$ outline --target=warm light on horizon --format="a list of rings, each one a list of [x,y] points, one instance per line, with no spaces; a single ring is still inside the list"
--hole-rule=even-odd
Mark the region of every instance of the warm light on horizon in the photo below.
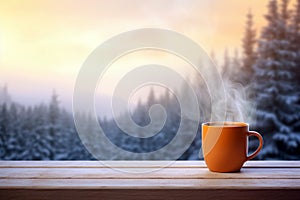
[[[267,1],[256,0],[248,1],[225,0],[201,1],[131,1],[71,1],[65,0],[58,3],[53,1],[39,1],[29,0],[27,1],[1,1],[0,6],[0,76],[0,86],[7,83],[14,99],[18,102],[34,102],[47,101],[50,97],[51,93],[54,88],[60,96],[64,105],[70,104],[76,76],[82,64],[90,53],[100,44],[112,36],[129,30],[148,27],[153,28],[164,28],[176,31],[189,37],[195,41],[209,53],[214,51],[218,59],[222,58],[223,50],[227,47],[232,55],[235,48],[240,50],[247,12],[250,8],[254,16],[254,21],[258,36],[259,31],[264,22],[263,14],[265,14]]]

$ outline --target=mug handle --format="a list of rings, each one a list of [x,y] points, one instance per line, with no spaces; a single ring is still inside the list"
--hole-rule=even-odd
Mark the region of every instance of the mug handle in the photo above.
[[[257,132],[253,131],[248,131],[247,134],[248,137],[252,136],[256,136],[259,140],[259,145],[258,147],[251,155],[247,156],[246,160],[249,160],[253,158],[259,153],[262,148],[263,144],[263,139],[261,135]]]

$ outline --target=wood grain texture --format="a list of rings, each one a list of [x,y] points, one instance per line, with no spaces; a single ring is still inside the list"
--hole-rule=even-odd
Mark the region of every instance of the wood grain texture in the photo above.
[[[23,168],[21,167],[28,168],[42,167],[53,168],[83,168],[81,167],[88,168],[102,168],[111,167],[126,168],[130,167],[137,168],[142,167],[155,168],[160,167],[183,168],[206,168],[206,165],[204,161],[0,161],[0,168],[8,168],[6,167],[15,168],[13,167],[19,168]],[[252,167],[263,168],[280,168],[284,167],[293,168],[293,167],[298,168],[300,167],[300,161],[277,161],[273,160],[271,161],[249,161],[244,164],[244,168]]]
[[[0,161],[0,199],[117,199],[226,199],[300,199],[300,161],[248,161],[239,173],[214,173],[209,171],[206,167],[204,161],[177,161],[172,163],[164,161],[109,161],[104,163],[97,161]],[[149,172],[144,173],[145,170]]]
[[[243,169],[238,173],[214,173],[205,168],[164,168],[157,170],[142,168],[97,168],[28,168],[1,168],[0,178],[3,179],[46,179],[50,178],[59,179],[73,179],[71,178],[80,179],[146,179],[196,179],[269,179],[267,178],[278,179],[285,178],[292,179],[300,179],[300,168],[275,168],[270,170],[269,168],[247,168]]]
[[[175,190],[158,190],[160,189],[144,190],[131,189],[117,190],[108,189],[98,190],[77,190],[67,189],[51,190],[47,189],[41,190],[27,190],[22,189],[18,190],[0,190],[0,198],[7,200],[21,200],[25,199],[36,200],[62,199],[69,200],[77,200],[75,199],[88,200],[96,199],[105,200],[169,200],[167,199],[176,200],[216,200],[220,199],[241,200],[256,200],[260,199],[269,200],[267,199],[276,200],[299,200],[299,190],[288,189],[288,190],[249,190],[208,190],[204,189],[192,190],[181,189]]]
[[[130,189],[134,188],[135,189],[239,189],[243,190],[254,189],[300,189],[300,185],[299,180],[295,179],[291,180],[292,179],[137,179],[74,179],[4,179],[6,180],[1,180],[0,189],[39,189]]]

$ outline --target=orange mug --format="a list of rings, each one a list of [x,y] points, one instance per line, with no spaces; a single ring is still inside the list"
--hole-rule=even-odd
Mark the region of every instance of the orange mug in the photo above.
[[[249,131],[249,126],[247,123],[239,122],[210,122],[202,124],[202,148],[205,162],[210,171],[217,172],[235,172],[239,171],[245,162],[255,157],[259,152],[262,148],[263,144],[263,140],[262,136],[258,133],[254,131]],[[257,149],[250,155],[248,155],[248,136],[256,136],[259,140],[259,145]]]

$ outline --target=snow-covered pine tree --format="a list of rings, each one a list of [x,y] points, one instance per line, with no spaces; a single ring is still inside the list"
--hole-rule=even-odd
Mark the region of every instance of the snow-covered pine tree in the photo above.
[[[272,139],[271,133],[277,131],[278,127],[275,127],[279,120],[275,112],[276,107],[275,100],[278,95],[278,89],[275,87],[276,85],[275,75],[278,65],[276,53],[277,49],[277,42],[274,41],[278,39],[277,38],[278,14],[277,1],[270,1],[268,7],[268,13],[265,17],[268,23],[263,29],[259,40],[258,53],[258,57],[254,66],[254,71],[255,83],[254,87],[256,91],[256,100],[258,105],[257,116],[257,122],[256,127],[260,130],[268,132],[264,135],[266,146],[270,143]]]
[[[182,160],[197,159],[199,158],[200,142],[200,135],[198,131],[196,132],[195,133],[192,127],[199,126],[199,121],[196,120],[195,116],[195,109],[194,111],[192,107],[186,107],[187,110],[185,111],[186,115],[182,111],[178,113],[179,119],[181,121],[177,122],[180,123],[184,124],[183,132],[185,137],[184,138],[184,139],[179,142],[175,145],[179,148],[184,148],[188,143],[190,138],[195,137],[193,141],[187,149],[181,156],[179,159]],[[189,99],[193,98],[192,93],[188,92],[190,87],[189,84],[191,85],[193,84],[190,78],[185,78],[186,81],[183,82],[180,89],[181,96],[183,96],[184,97],[183,102],[179,102],[183,105],[189,105],[191,100]],[[184,107],[180,107],[181,110]],[[177,132],[179,130],[176,130],[176,134]]]
[[[256,44],[256,31],[253,26],[253,16],[251,11],[250,9],[247,15],[246,25],[244,35],[242,42],[243,52],[243,56],[242,63],[238,78],[238,82],[243,83],[241,84],[246,85],[250,84],[254,76],[254,73],[253,66],[255,62],[256,58],[255,46]]]
[[[282,0],[281,11],[281,15],[280,25],[286,29],[286,32],[282,34],[287,39],[286,46],[283,42],[282,45],[285,45],[285,52],[282,53],[285,58],[284,64],[289,70],[290,75],[288,81],[291,88],[290,93],[285,96],[287,103],[290,107],[289,108],[288,115],[283,117],[290,125],[291,131],[287,134],[278,134],[274,135],[273,139],[274,139],[277,147],[280,152],[285,151],[284,159],[300,159],[300,130],[296,130],[296,124],[299,124],[300,114],[300,107],[299,103],[300,101],[298,79],[296,71],[299,64],[299,58],[297,54],[299,51],[299,46],[295,47],[295,41],[292,39],[294,35],[293,30],[290,26],[289,21],[294,17],[290,15],[290,10],[288,10],[288,6],[289,0]]]
[[[231,65],[231,79],[229,79],[235,83],[243,83],[244,81],[244,79],[241,79],[241,71],[242,73],[241,66],[242,66],[240,57],[239,56],[239,52],[236,48],[234,52],[234,57],[232,58]]]
[[[20,145],[22,146],[23,152],[19,155],[17,156],[22,160],[32,160],[32,154],[33,148],[32,148],[35,143],[35,134],[37,134],[33,132],[35,125],[35,123],[33,117],[33,110],[31,106],[25,107],[26,106],[22,106],[19,114],[20,121],[22,121],[22,125],[20,127],[21,131],[20,133],[20,137],[22,137]]]
[[[137,105],[134,110],[132,117],[136,124],[140,126],[145,126],[150,123],[150,117],[149,119],[148,111],[145,104],[142,103],[141,99],[139,99]],[[147,104],[149,103],[148,101]],[[154,95],[154,93],[152,94]],[[152,97],[154,98],[154,96]],[[150,104],[149,106],[151,106]]]
[[[158,102],[160,104],[165,108],[166,114],[167,116],[166,121],[163,128],[160,132],[160,133],[155,136],[152,141],[155,146],[155,149],[159,149],[170,142],[173,138],[175,134],[177,129],[176,125],[173,120],[176,116],[174,116],[172,112],[174,109],[174,102],[170,102],[175,100],[173,95],[168,88],[167,89],[166,87],[164,92],[159,99]]]
[[[29,132],[32,147],[28,149],[30,153],[30,159],[37,160],[43,160],[54,159],[51,156],[52,152],[55,151],[54,147],[50,145],[51,140],[50,136],[48,132],[49,126],[47,118],[48,111],[48,107],[43,104],[39,104],[41,105],[34,106],[31,118],[33,122],[33,127],[32,131]]]
[[[67,143],[71,146],[69,146],[68,159],[73,160],[90,160],[94,159],[93,157],[88,151],[85,147],[85,145],[91,145],[89,140],[91,135],[89,131],[91,131],[92,130],[90,125],[89,116],[85,113],[75,113],[80,120],[77,120],[81,122],[76,125],[78,126],[82,126],[82,130],[86,130],[85,135],[85,137],[79,137],[79,135],[76,131],[75,126],[73,119],[72,118],[73,124],[72,122],[73,129],[72,127],[71,134],[73,131],[74,136],[68,140],[71,140]]]
[[[224,59],[221,71],[222,77],[224,81],[227,81],[231,79],[231,71],[232,73],[231,64],[231,60],[229,56],[228,49],[226,48],[224,52]]]
[[[297,75],[298,85],[300,85],[300,0],[297,0],[297,2],[294,9],[292,22],[291,25],[292,35],[291,39],[293,40],[292,42],[294,50],[297,54],[296,58],[296,62],[297,66],[295,71]]]
[[[8,143],[7,145],[9,135],[8,132],[8,128],[9,118],[7,105],[4,103],[5,104],[0,104],[0,157],[1,159],[5,159],[7,155],[7,149]]]
[[[297,0],[296,5],[295,3],[294,8],[292,14],[293,14],[291,20],[290,26],[291,36],[290,38],[291,42],[291,48],[292,50],[295,54],[295,60],[296,66],[294,72],[295,70],[295,77],[297,84],[293,87],[295,87],[299,88],[297,90],[300,97],[300,0]],[[295,130],[299,132],[300,132],[300,120],[298,120],[298,121],[295,125]],[[298,103],[300,106],[300,101]]]
[[[163,106],[166,112],[167,116],[166,122],[164,127],[162,131],[166,131],[170,128],[169,125],[171,125],[171,110],[172,108],[170,104],[171,102],[170,103],[171,98],[171,94],[168,88],[167,89],[166,87],[164,92],[159,99],[159,103]]]
[[[7,154],[5,158],[5,159],[9,160],[13,160],[20,159],[19,155],[21,154],[23,150],[21,145],[20,145],[24,137],[21,133],[22,131],[20,128],[22,122],[20,121],[19,112],[18,106],[16,104],[12,102],[10,105],[9,109],[9,113],[8,130],[9,135],[7,139]]]
[[[261,155],[262,158],[271,158],[292,159],[298,157],[295,153],[295,144],[293,141],[293,125],[298,119],[300,111],[300,107],[296,104],[299,98],[295,89],[295,75],[294,70],[296,65],[293,59],[294,54],[290,49],[291,44],[289,38],[290,37],[288,27],[289,14],[287,6],[288,6],[288,0],[282,0],[281,8],[280,12],[278,11],[277,2],[276,0],[270,0],[268,7],[268,14],[264,17],[266,17],[268,24],[264,27],[260,38],[258,51],[259,55],[255,65],[255,83],[257,106],[257,127],[264,135],[266,147],[263,151]]]
[[[150,123],[153,123],[153,121],[151,122],[151,120],[149,116],[150,109],[153,105],[158,103],[158,99],[156,97],[155,92],[153,87],[151,87],[150,91],[147,98],[146,105],[146,113],[143,113],[147,115],[143,117],[145,118],[143,119],[147,119],[146,120],[144,123],[144,125],[148,125]],[[155,144],[152,143],[150,138],[142,138],[138,140],[140,140],[140,144],[143,151],[147,152],[151,150]],[[142,137],[143,137],[147,136],[148,132],[152,132],[154,130],[148,130],[150,129],[143,131],[140,133]],[[148,119],[148,122],[147,120]],[[154,120],[155,122],[155,119]]]
[[[151,87],[149,94],[147,98],[147,104],[146,102],[147,108],[148,109],[157,102],[154,91],[154,89],[155,88]]]
[[[18,110],[16,104],[11,102],[10,107],[6,104],[4,104],[0,105],[0,157],[1,159],[10,160],[14,160],[19,158],[17,154],[22,152],[23,149],[21,148],[20,141],[25,138],[20,133],[20,121],[18,117]]]
[[[48,140],[51,148],[50,151],[51,152],[50,157],[51,160],[55,160],[57,158],[58,154],[62,153],[63,146],[65,145],[64,143],[64,139],[65,139],[61,133],[62,129],[60,121],[61,119],[59,103],[58,96],[55,91],[53,91],[49,105],[48,114],[48,121],[49,125]]]

